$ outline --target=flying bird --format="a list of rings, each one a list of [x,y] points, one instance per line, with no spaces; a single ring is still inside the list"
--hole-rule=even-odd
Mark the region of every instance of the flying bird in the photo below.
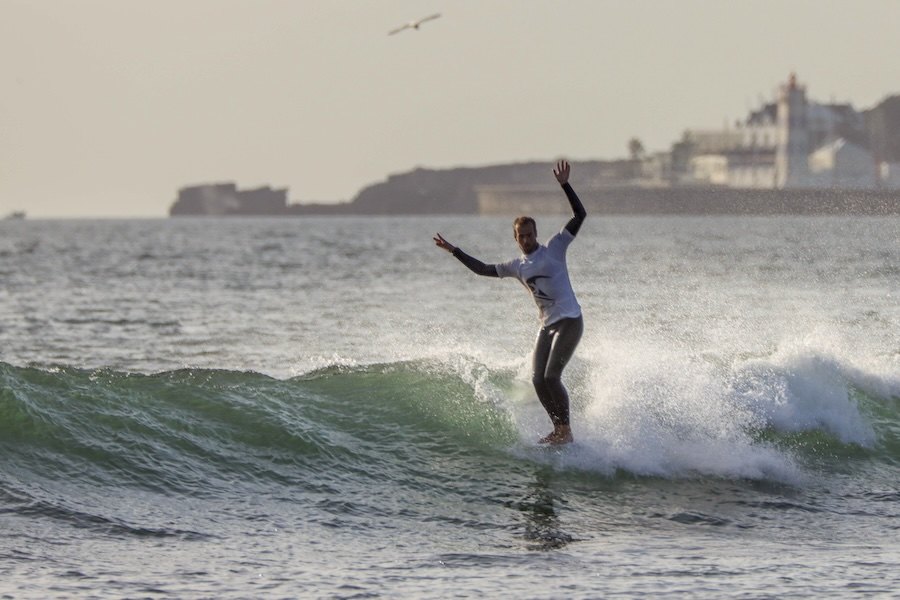
[[[425,22],[439,18],[441,15],[438,13],[420,19],[416,21],[412,21],[407,23],[402,26],[395,29],[389,32],[388,35],[393,35],[407,29],[414,29],[418,30],[421,24],[425,23]]]

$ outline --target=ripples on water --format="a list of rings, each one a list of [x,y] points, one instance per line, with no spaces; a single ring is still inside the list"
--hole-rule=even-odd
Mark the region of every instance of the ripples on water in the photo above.
[[[590,218],[570,252],[571,274],[585,312],[587,333],[566,376],[573,393],[578,444],[560,451],[532,445],[548,425],[528,385],[528,357],[536,327],[533,304],[515,283],[478,279],[431,244],[434,230],[486,261],[508,258],[514,250],[506,219],[442,218],[385,219],[90,221],[0,223],[0,457],[0,590],[14,597],[225,597],[504,596],[531,597],[812,595],[889,594],[896,588],[900,379],[899,228],[896,218]]]

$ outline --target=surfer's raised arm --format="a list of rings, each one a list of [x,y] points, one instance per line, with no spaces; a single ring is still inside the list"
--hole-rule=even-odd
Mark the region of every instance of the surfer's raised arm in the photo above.
[[[488,265],[475,258],[468,255],[458,248],[454,246],[444,239],[439,232],[433,239],[437,246],[449,252],[467,267],[478,275],[493,277],[498,277],[497,271],[495,265]]]
[[[576,235],[587,215],[583,205],[574,190],[568,182],[571,169],[570,165],[566,160],[562,160],[557,163],[556,167],[553,171],[554,175],[564,191],[566,195],[574,214],[573,218],[566,224],[565,228],[574,236]]]

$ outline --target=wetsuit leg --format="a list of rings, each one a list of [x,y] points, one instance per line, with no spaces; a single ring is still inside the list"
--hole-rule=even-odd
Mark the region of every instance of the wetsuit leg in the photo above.
[[[557,411],[550,391],[545,378],[546,367],[552,346],[553,339],[548,326],[539,331],[533,354],[533,374],[532,381],[539,400],[555,425],[558,421],[558,417],[555,416]]]
[[[583,321],[581,317],[560,320],[540,330],[535,347],[533,361],[533,383],[540,401],[555,425],[569,425],[569,399],[567,391],[561,381],[562,371],[572,356],[579,342],[583,332]]]

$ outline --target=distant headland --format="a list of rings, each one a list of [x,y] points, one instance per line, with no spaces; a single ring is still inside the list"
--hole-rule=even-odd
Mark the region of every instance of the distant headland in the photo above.
[[[848,104],[827,104],[811,101],[793,73],[780,88],[773,102],[762,105],[732,126],[714,130],[689,130],[665,152],[647,153],[637,138],[628,141],[628,158],[613,160],[577,160],[578,191],[589,211],[611,214],[835,214],[839,213],[900,214],[900,95],[890,96],[869,110],[858,111]],[[363,188],[351,201],[333,204],[289,203],[287,188],[264,187],[240,191],[235,183],[214,183],[183,187],[170,210],[170,216],[201,215],[370,215],[389,214],[535,214],[566,211],[566,203],[557,202],[558,190],[548,180],[553,160],[445,169],[417,168]]]

